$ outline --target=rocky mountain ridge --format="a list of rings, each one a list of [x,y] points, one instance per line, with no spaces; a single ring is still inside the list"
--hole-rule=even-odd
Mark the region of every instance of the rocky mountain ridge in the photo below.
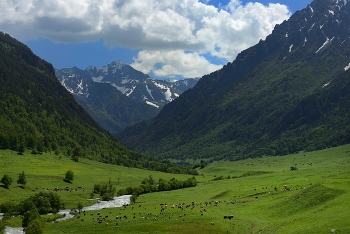
[[[115,61],[110,64],[98,68],[94,66],[90,66],[86,69],[82,70],[76,67],[61,69],[56,69],[56,75],[60,81],[72,94],[79,95],[89,96],[88,87],[91,83],[91,81],[95,83],[107,83],[111,85],[121,92],[121,93],[130,98],[139,101],[143,101],[149,105],[159,108],[177,98],[181,93],[195,85],[199,79],[199,78],[178,80],[156,80],[141,72],[134,69],[130,66],[120,61]]]

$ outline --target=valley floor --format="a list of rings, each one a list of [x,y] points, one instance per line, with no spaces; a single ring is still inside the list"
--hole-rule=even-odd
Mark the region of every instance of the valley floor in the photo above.
[[[350,144],[341,147],[280,157],[265,157],[233,162],[216,162],[201,170],[196,178],[199,183],[196,187],[185,189],[141,195],[137,200],[136,204],[121,208],[104,209],[100,211],[88,211],[84,216],[57,223],[45,223],[45,233],[200,233],[350,233],[350,202]],[[110,177],[118,187],[139,185],[142,179],[152,175],[156,181],[160,178],[169,179],[173,177],[182,180],[190,176],[169,174],[114,166],[83,160],[78,163],[74,163],[64,158],[60,159],[54,158],[36,162],[36,168],[31,171],[30,167],[22,168],[21,163],[3,155],[1,162],[5,159],[9,163],[1,166],[2,174],[8,170],[27,170],[31,178],[35,178],[47,186],[49,182],[58,184],[62,183],[60,176],[55,177],[53,173],[70,168],[77,173],[77,177],[73,184],[82,186],[86,188],[92,188],[93,184]],[[91,191],[77,191],[76,194],[60,194],[67,205],[73,207],[79,200],[87,203],[86,198]],[[0,188],[0,202],[11,199],[11,194],[21,189],[15,188],[6,189]],[[11,226],[20,225],[20,218],[8,221]],[[97,222],[98,212],[105,218],[101,224]],[[49,165],[55,169],[46,171],[40,165]],[[123,178],[121,184],[117,184],[118,178]],[[23,197],[29,195],[29,187],[27,194],[17,195]],[[13,157],[30,157],[16,155]],[[32,166],[32,161],[26,163]]]

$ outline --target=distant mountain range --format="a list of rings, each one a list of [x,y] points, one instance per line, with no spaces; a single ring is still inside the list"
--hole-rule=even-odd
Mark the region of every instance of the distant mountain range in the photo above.
[[[116,133],[127,126],[149,119],[157,115],[163,106],[177,98],[182,92],[195,86],[200,78],[179,80],[156,80],[152,79],[147,75],[120,61],[116,61],[105,66],[98,68],[91,66],[84,70],[75,67],[67,69],[55,69],[56,76],[63,85],[101,126],[112,133]]]
[[[125,145],[98,125],[57,79],[53,66],[37,56],[26,46],[7,34],[0,32],[0,149],[10,149],[23,153],[39,154],[43,152],[52,152],[52,155],[63,155],[77,160],[81,157],[108,163],[131,167],[168,172],[192,174],[197,171],[168,162],[164,163],[136,152]]]
[[[215,160],[224,159],[237,159],[267,155],[282,155],[306,150],[310,151],[350,143],[350,90],[349,86],[350,78],[350,2],[343,0],[314,0],[310,5],[292,15],[290,19],[276,26],[271,34],[254,46],[241,52],[234,61],[229,63],[219,70],[201,78],[194,88],[185,92],[178,98],[165,106],[155,118],[127,128],[118,134],[123,141],[140,152],[146,153],[162,158],[187,159],[210,158]]]

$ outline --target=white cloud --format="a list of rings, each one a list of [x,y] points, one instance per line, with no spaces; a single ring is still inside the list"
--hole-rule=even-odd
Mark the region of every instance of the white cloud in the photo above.
[[[229,61],[233,61],[239,52],[255,44],[272,32],[274,25],[288,18],[290,14],[286,6],[279,4],[270,4],[266,6],[259,3],[250,3],[243,5],[239,0],[231,0],[228,5],[217,8],[211,5],[206,5],[210,1],[187,0],[74,0],[1,0],[0,5],[0,30],[22,40],[41,37],[46,38],[58,43],[77,43],[93,41],[103,38],[107,45],[124,47],[141,50],[133,65],[136,68],[163,76],[174,75],[182,75],[186,77],[202,76],[219,68],[219,66],[210,63],[203,55],[205,54]],[[162,68],[157,68],[156,63],[163,63]]]
[[[143,72],[148,73],[153,72],[157,76],[174,76],[180,74],[186,77],[199,77],[221,68],[221,66],[212,64],[203,56],[200,55],[196,52],[187,53],[181,50],[161,51],[148,51],[144,50],[139,53],[137,58],[134,58],[135,62],[131,64],[134,68]]]

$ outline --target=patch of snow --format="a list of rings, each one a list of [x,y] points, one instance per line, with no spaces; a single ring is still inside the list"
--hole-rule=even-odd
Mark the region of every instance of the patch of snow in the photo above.
[[[330,14],[332,14],[334,17],[334,11],[330,10],[328,10]]]
[[[137,86],[133,86],[131,90],[130,88],[130,90],[127,94],[126,92],[126,96],[130,96],[134,91],[136,87]]]
[[[315,53],[317,53],[330,42],[334,39],[334,37],[330,40],[329,40],[328,36],[326,40],[324,43]]]
[[[176,93],[174,93],[174,96],[179,97],[180,95]]]
[[[346,72],[349,68],[350,70],[350,62],[349,65],[344,68],[344,69]]]
[[[307,38],[305,37],[303,46],[305,46],[306,42],[307,42]]]
[[[148,87],[148,85],[146,85],[146,89],[153,100],[155,100],[153,96],[152,97],[152,92]]]
[[[65,80],[64,79],[61,83],[72,95],[74,92],[74,90],[70,88],[65,84]]]
[[[92,80],[95,82],[99,82],[100,83],[104,77],[102,76],[98,76],[100,77],[92,77]]]
[[[103,73],[108,74],[108,66],[105,66],[101,68],[98,70],[102,70]]]
[[[132,83],[133,80],[131,79],[122,79],[121,84]]]
[[[331,82],[330,80],[329,82],[323,85],[322,88],[324,88],[330,84]]]
[[[168,87],[162,84],[158,83],[155,81],[153,81],[154,85],[160,88],[161,89],[168,89]]]
[[[310,9],[313,14],[314,12],[313,8],[309,5],[309,9]]]
[[[289,48],[289,54],[292,50],[293,44],[291,44]]]
[[[315,22],[310,28],[308,31],[312,30],[313,26],[314,28]]]
[[[114,84],[112,84],[112,86],[118,89],[121,93],[125,95],[128,91],[129,92],[130,89],[123,86],[118,86]]]
[[[341,47],[342,45],[345,41],[345,40],[340,44]]]
[[[78,88],[81,90],[83,90],[83,81],[82,79],[78,85]]]
[[[157,108],[159,108],[159,106],[151,102],[147,101],[146,100],[146,104],[153,106]]]
[[[113,67],[112,74],[113,74],[117,72],[117,70],[121,70],[124,66],[125,64],[123,62],[119,61],[115,62],[113,62],[110,66],[112,69]]]
[[[321,25],[320,24],[320,29],[322,29],[324,25],[325,24]]]
[[[288,38],[288,33],[286,33],[285,37]]]

